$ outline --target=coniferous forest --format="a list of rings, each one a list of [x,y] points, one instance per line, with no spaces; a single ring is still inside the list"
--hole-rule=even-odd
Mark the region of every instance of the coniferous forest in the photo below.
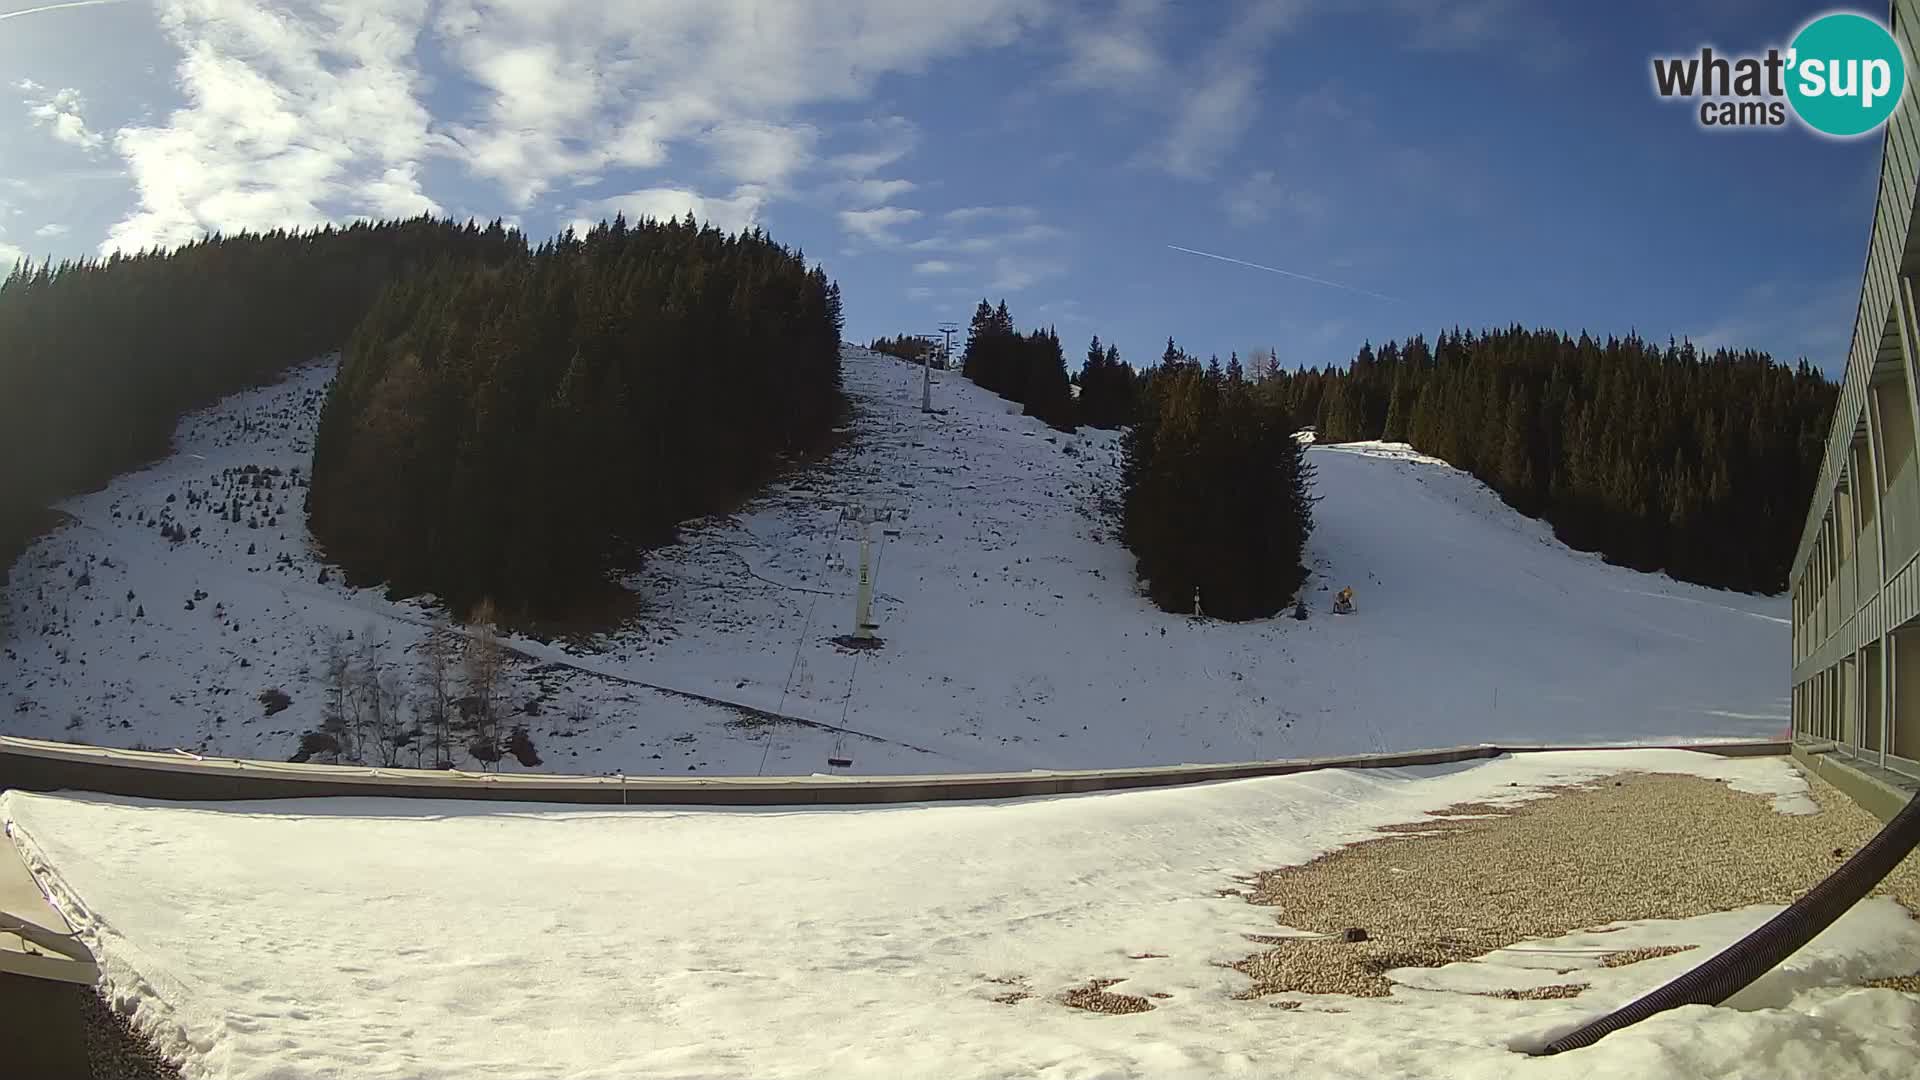
[[[1402,440],[1477,476],[1520,512],[1546,520],[1569,546],[1599,552],[1615,563],[1709,586],[1772,594],[1783,589],[1820,463],[1837,389],[1805,361],[1791,368],[1752,350],[1701,352],[1688,343],[1658,347],[1636,337],[1598,339],[1511,326],[1506,329],[1443,333],[1431,346],[1423,337],[1362,348],[1349,368],[1280,373],[1262,384],[1299,424],[1317,424],[1321,441]]]
[[[347,352],[322,416],[309,499],[315,533],[354,579],[440,593],[460,608],[489,595],[512,615],[564,605],[622,553],[671,537],[674,522],[721,506],[759,483],[783,456],[819,449],[838,414],[839,288],[757,231],[733,237],[686,222],[605,223],[582,238],[568,234],[533,251],[518,231],[427,218],[209,238],[171,250],[16,268],[0,285],[0,572],[51,519],[46,507],[164,454],[180,416],[342,346]]]
[[[1312,525],[1311,471],[1289,415],[1259,395],[1236,365],[1225,371],[1216,363],[1204,368],[1169,344],[1168,357],[1145,375],[1135,421],[1123,437],[1123,534],[1154,602],[1164,610],[1218,618],[1240,621],[1272,615],[1287,604],[1305,581],[1304,550]]]
[[[755,230],[734,236],[687,220],[601,223],[581,238],[570,233],[493,267],[447,264],[396,282],[382,294],[349,342],[317,436],[308,506],[313,532],[356,581],[386,581],[395,593],[434,592],[460,610],[489,597],[510,617],[563,614],[635,551],[670,539],[679,521],[728,507],[763,482],[787,458],[823,449],[843,408],[839,382],[841,295],[821,270]]]
[[[971,321],[963,355],[963,375],[978,385],[1025,406],[1025,412],[1062,431],[1073,431],[1076,426],[1076,406],[1060,341],[1053,329],[1019,333],[1003,299],[996,310],[982,299]]]
[[[1118,349],[1092,337],[1081,371],[1069,380],[1058,336],[1052,329],[1019,334],[1004,300],[996,308],[982,299],[970,323],[962,373],[978,385],[1025,405],[1025,412],[1060,430],[1073,431],[1081,423],[1106,429],[1132,425],[1123,438],[1122,533],[1152,600],[1165,611],[1193,613],[1197,594],[1204,614],[1239,621],[1273,614],[1288,602],[1305,579],[1304,550],[1311,523],[1310,473],[1288,415],[1257,396],[1236,360],[1225,370],[1216,361],[1205,369],[1170,342],[1160,365],[1138,373],[1121,359]]]
[[[487,228],[423,219],[213,237],[166,251],[13,268],[0,285],[0,579],[30,539],[50,523],[48,504],[95,487],[165,453],[179,416],[239,390],[271,380],[289,365],[340,347],[386,281],[438,261],[496,262],[525,247],[519,235],[495,223]]]
[[[348,352],[323,420],[310,497],[314,530],[357,579],[443,593],[459,607],[490,593],[515,615],[578,593],[625,555],[670,536],[674,522],[725,505],[763,480],[783,457],[819,450],[838,412],[839,290],[758,231],[735,237],[683,222],[612,223],[532,249],[515,230],[423,219],[209,238],[177,249],[14,269],[0,284],[0,568],[48,521],[46,506],[163,454],[179,416],[337,347]],[[967,335],[964,374],[1056,428],[1138,426],[1129,443],[1128,531],[1160,603],[1190,611],[1195,573],[1172,570],[1191,557],[1216,564],[1213,592],[1247,580],[1250,600],[1209,602],[1210,614],[1275,609],[1274,591],[1298,572],[1295,525],[1277,527],[1278,560],[1252,574],[1250,556],[1204,552],[1169,519],[1214,520],[1212,542],[1273,525],[1188,503],[1213,498],[1209,469],[1280,469],[1274,490],[1292,491],[1296,472],[1272,432],[1317,424],[1322,441],[1404,440],[1481,478],[1519,511],[1545,519],[1569,545],[1702,585],[1779,592],[1820,460],[1836,387],[1805,363],[1789,368],[1762,354],[1511,327],[1364,346],[1349,367],[1287,372],[1266,361],[1199,364],[1171,345],[1158,366],[1137,373],[1096,337],[1071,379],[1053,330],[1017,331],[1006,305],[980,301]],[[1189,421],[1195,414],[1232,419],[1203,439]],[[1304,502],[1291,509],[1302,544],[1311,519]],[[888,351],[917,356],[918,340],[881,341]]]
[[[916,364],[926,362],[936,369],[944,368],[940,343],[927,337],[902,334],[896,338],[880,337],[874,339],[867,347],[870,351],[891,356]]]

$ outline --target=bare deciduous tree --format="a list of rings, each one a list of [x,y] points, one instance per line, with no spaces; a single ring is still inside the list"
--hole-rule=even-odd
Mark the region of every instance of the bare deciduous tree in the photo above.
[[[453,704],[456,667],[461,658],[462,638],[450,625],[436,622],[422,645],[422,659],[419,682],[422,693],[421,708],[426,729],[431,736],[435,768],[448,761],[448,728]]]
[[[412,739],[405,724],[406,686],[404,674],[396,668],[383,664],[371,674],[368,683],[372,706],[370,711],[372,741],[380,763],[385,766],[397,765],[403,750]]]
[[[477,738],[489,744],[497,742],[495,704],[506,656],[497,633],[495,608],[490,600],[482,600],[469,615],[462,658],[467,694],[475,700],[475,717],[478,727]]]
[[[333,739],[333,746],[323,751],[336,760],[352,758],[353,729],[351,719],[353,711],[352,701],[356,697],[351,659],[342,636],[337,631],[327,634],[324,645],[325,694],[320,731]]]
[[[1263,381],[1278,374],[1277,356],[1274,350],[1264,347],[1259,347],[1250,352],[1246,367],[1248,377],[1256,381]]]

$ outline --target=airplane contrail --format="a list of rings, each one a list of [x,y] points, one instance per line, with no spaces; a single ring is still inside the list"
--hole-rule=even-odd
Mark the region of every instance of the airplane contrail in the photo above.
[[[1352,286],[1283,269],[1189,248],[1168,244],[1168,248],[1180,252],[1208,258],[1290,277],[1316,284],[1362,294],[1395,303],[1402,302],[1397,298]]]
[[[65,2],[45,5],[8,12],[0,13],[0,21],[46,12],[65,9],[124,3],[129,0],[69,0]]]

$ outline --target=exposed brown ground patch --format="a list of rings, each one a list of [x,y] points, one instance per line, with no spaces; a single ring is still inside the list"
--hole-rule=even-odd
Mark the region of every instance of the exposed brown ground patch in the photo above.
[[[1609,968],[1614,968],[1626,966],[1646,960],[1680,953],[1696,949],[1696,945],[1665,945],[1639,948],[1608,953],[1602,957],[1602,966]]]
[[[1146,998],[1134,995],[1110,993],[1107,988],[1124,980],[1109,978],[1091,980],[1087,985],[1066,991],[1060,998],[1061,1003],[1070,1007],[1097,1013],[1116,1015],[1151,1011],[1154,1007]]]
[[[1238,894],[1255,904],[1274,907],[1276,923],[1336,937],[1347,927],[1366,928],[1369,941],[1258,937],[1272,947],[1232,965],[1254,980],[1244,997],[1285,991],[1380,996],[1389,993],[1388,970],[1469,960],[1518,942],[1635,920],[1685,918],[1760,903],[1788,903],[1834,869],[1836,847],[1852,853],[1881,825],[1817,777],[1809,783],[1819,814],[1780,815],[1765,796],[1735,792],[1723,783],[1687,775],[1634,773],[1612,776],[1512,806],[1465,803],[1300,865],[1257,874]],[[1909,857],[1878,889],[1920,913],[1920,857]]]
[[[1871,988],[1890,989],[1911,993],[1920,994],[1920,971],[1910,975],[1897,976],[1867,980],[1863,981],[1861,985]]]
[[[1585,982],[1571,984],[1557,984],[1530,988],[1522,990],[1504,990],[1489,992],[1478,995],[1513,1000],[1542,1000],[1563,999],[1577,997],[1589,987]]]

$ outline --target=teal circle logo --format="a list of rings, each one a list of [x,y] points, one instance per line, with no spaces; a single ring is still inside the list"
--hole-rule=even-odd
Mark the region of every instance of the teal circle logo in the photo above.
[[[1906,59],[1898,43],[1886,29],[1868,17],[1851,13],[1833,13],[1814,20],[1801,30],[1791,44],[1787,60],[1788,76],[1787,96],[1799,117],[1814,130],[1836,137],[1858,136],[1881,127],[1898,105],[1905,89]]]

